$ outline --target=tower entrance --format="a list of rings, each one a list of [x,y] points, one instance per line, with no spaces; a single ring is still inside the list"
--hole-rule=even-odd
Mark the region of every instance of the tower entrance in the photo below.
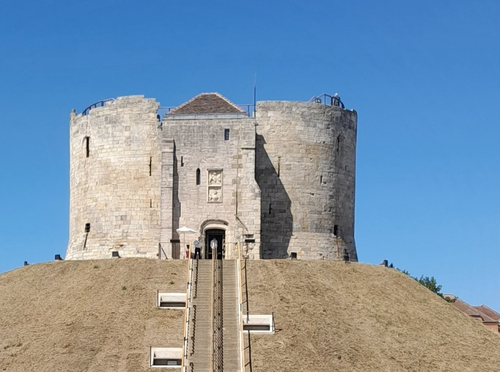
[[[205,231],[205,259],[212,259],[212,246],[216,244],[216,249],[214,249],[214,253],[216,250],[217,259],[223,259],[225,254],[225,230],[219,229],[210,229]]]

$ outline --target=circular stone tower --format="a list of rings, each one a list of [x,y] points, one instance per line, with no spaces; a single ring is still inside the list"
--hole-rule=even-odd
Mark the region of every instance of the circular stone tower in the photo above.
[[[262,229],[261,242],[262,258],[343,259],[348,257],[350,261],[358,261],[354,240],[355,156],[356,150],[357,115],[355,111],[317,103],[266,101],[258,102],[256,110],[257,132],[256,157],[256,178],[261,190],[261,223]]]
[[[94,104],[78,115],[73,111],[70,116],[70,232],[66,259],[112,258],[112,251],[118,251],[119,256],[149,257],[156,258],[160,236],[160,155],[157,131],[159,123],[157,116],[158,103],[153,99],[146,99],[142,96],[129,96]]]

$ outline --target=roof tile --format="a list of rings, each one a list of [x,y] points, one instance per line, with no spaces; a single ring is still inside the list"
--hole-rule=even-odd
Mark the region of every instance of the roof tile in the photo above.
[[[218,93],[202,93],[172,110],[169,114],[213,114],[236,113],[245,113],[242,109]]]

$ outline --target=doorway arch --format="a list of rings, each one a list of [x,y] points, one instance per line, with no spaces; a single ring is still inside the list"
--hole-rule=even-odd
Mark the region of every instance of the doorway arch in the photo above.
[[[224,259],[225,253],[225,230],[221,229],[205,229],[205,259],[212,259],[212,252],[216,253],[216,259]],[[212,244],[216,246],[216,249],[212,249]]]
[[[212,259],[212,251],[210,245],[211,241],[215,239],[217,243],[217,259],[223,259],[225,255],[226,233],[228,225],[229,225],[227,221],[222,220],[218,219],[210,219],[202,223],[199,230],[203,233],[204,243],[203,247],[204,249],[203,257],[206,259]]]

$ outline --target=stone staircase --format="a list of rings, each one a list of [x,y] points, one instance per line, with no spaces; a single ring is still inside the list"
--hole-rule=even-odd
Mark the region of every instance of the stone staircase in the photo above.
[[[212,264],[211,260],[194,260],[191,296],[191,307],[189,326],[188,359],[187,371],[192,372],[206,372],[211,371],[211,367],[210,363],[212,350],[212,323],[211,318],[212,304],[211,300],[212,292]]]
[[[223,306],[223,319],[224,329],[223,333],[224,341],[224,354],[223,358],[224,372],[240,372],[240,341],[239,334],[240,330],[239,325],[238,283],[237,274],[237,260],[223,260],[223,283],[224,287]]]
[[[211,359],[212,355],[212,307],[215,303],[212,303],[212,260],[199,260],[194,261],[191,296],[191,307],[189,327],[189,337],[187,371],[192,372],[207,372],[212,371]],[[222,303],[223,309],[222,313],[223,335],[222,341],[223,357],[222,369],[216,367],[217,372],[240,372],[240,354],[238,289],[237,260],[222,260]]]

